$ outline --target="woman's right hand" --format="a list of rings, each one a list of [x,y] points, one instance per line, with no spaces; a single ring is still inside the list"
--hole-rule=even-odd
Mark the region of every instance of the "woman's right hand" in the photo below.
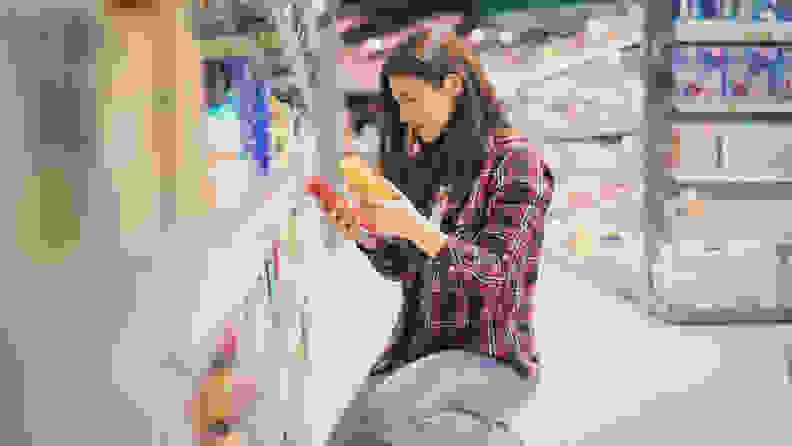
[[[344,203],[334,199],[335,203],[331,203],[326,200],[321,200],[320,205],[323,211],[327,216],[329,221],[335,225],[337,231],[343,234],[345,239],[351,241],[357,241],[361,239],[360,220],[356,212]]]

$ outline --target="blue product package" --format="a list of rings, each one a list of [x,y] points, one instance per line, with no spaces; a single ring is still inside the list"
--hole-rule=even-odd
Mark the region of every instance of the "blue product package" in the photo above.
[[[481,368],[487,369],[488,368],[494,368],[498,365],[497,364],[496,360],[491,358],[481,359]]]
[[[257,95],[255,107],[255,120],[253,124],[254,129],[253,133],[255,142],[255,148],[254,159],[259,164],[257,165],[267,172],[270,165],[270,157],[269,148],[270,144],[269,121],[269,92],[266,87],[261,93]]]
[[[703,18],[711,18],[716,16],[716,6],[715,4],[716,0],[701,0],[702,6],[702,14]]]

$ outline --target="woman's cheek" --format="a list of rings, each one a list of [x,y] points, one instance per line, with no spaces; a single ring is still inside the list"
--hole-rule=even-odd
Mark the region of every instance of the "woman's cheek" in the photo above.
[[[403,122],[414,121],[411,111],[408,106],[402,105],[400,109],[400,120]]]
[[[425,120],[424,111],[416,102],[405,107],[403,114],[402,120],[411,122],[416,123],[420,123]]]

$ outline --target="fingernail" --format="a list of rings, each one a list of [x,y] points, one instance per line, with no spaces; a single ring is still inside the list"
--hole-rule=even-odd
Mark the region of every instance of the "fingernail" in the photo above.
[[[218,337],[218,340],[216,348],[216,352],[222,354],[227,359],[231,359],[235,355],[236,351],[236,334],[234,328],[230,324],[226,324],[223,335]]]
[[[193,437],[197,441],[221,441],[225,436],[219,433],[207,432],[201,432],[199,433],[194,433]]]

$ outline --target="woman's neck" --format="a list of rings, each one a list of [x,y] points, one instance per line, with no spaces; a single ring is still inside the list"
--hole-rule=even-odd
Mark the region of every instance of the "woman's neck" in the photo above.
[[[444,126],[436,126],[430,125],[428,126],[424,125],[416,129],[416,132],[423,142],[432,143],[437,140],[442,133]]]

